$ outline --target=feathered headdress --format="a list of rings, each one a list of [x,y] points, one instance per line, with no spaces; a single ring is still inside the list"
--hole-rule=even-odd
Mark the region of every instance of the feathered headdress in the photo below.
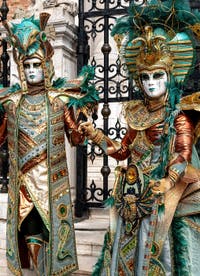
[[[52,76],[54,72],[53,67],[52,61],[51,59],[54,53],[53,48],[48,40],[45,30],[48,20],[50,16],[48,13],[41,13],[39,19],[35,19],[34,16],[29,18],[25,18],[18,24],[11,24],[6,21],[3,21],[4,26],[7,30],[9,35],[8,37],[8,41],[13,47],[13,53],[15,61],[18,65],[18,69],[21,82],[21,86],[23,91],[27,91],[27,85],[25,76],[24,72],[23,63],[25,59],[35,57],[39,58],[42,62],[42,65],[44,70],[45,86],[48,87],[50,86]]]
[[[183,82],[186,78],[193,66],[195,60],[194,45],[194,37],[200,40],[200,13],[197,11],[191,11],[189,1],[171,0],[166,1],[154,0],[142,0],[140,1],[133,1],[129,9],[129,15],[118,20],[112,31],[121,55],[124,58],[128,68],[129,73],[136,77],[137,77],[137,71],[142,67],[155,65],[160,66],[166,65],[168,68],[178,81]]]

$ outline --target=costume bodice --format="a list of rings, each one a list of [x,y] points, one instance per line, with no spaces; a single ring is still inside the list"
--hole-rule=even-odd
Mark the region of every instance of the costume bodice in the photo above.
[[[133,142],[129,145],[129,149],[131,153],[131,162],[138,165],[142,170],[150,170],[148,169],[155,167],[157,163],[158,164],[161,151],[162,147],[161,138],[160,140],[162,133],[163,135],[164,127],[164,122],[162,122],[154,125],[144,130],[138,130],[135,138]]]
[[[47,129],[47,117],[46,98],[45,94],[35,94],[37,95],[26,94],[21,100],[19,112],[18,116],[19,126],[19,135],[18,133],[19,139],[18,145],[19,155],[19,165],[21,169],[27,162],[29,162],[34,159],[38,159],[46,151],[47,147],[46,141]]]

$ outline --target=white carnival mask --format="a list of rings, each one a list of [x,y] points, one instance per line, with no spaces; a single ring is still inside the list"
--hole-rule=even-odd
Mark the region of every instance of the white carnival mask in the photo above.
[[[26,79],[29,84],[37,84],[44,80],[44,76],[43,69],[41,64],[41,60],[38,58],[29,58],[31,59],[26,59],[24,62],[24,68]]]
[[[145,70],[141,71],[140,76],[141,83],[145,94],[150,98],[155,99],[153,98],[158,98],[166,94],[167,90],[167,85],[168,77],[167,72],[163,69],[156,69],[152,70]]]

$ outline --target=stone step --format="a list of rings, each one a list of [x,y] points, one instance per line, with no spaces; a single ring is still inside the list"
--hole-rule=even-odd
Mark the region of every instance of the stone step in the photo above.
[[[86,271],[90,274],[93,269],[93,267],[96,263],[100,255],[104,239],[104,236],[109,223],[108,217],[103,215],[102,217],[101,212],[96,212],[88,219],[75,223],[76,243],[77,248],[78,258],[79,269],[82,271]]]

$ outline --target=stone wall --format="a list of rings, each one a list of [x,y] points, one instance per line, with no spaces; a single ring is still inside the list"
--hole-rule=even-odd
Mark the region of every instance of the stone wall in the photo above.
[[[17,13],[21,11],[27,10],[29,7],[33,5],[35,1],[31,0],[14,0],[16,1],[11,0],[7,0],[7,4],[9,8],[8,19],[10,19],[14,17],[16,13],[17,11]]]

